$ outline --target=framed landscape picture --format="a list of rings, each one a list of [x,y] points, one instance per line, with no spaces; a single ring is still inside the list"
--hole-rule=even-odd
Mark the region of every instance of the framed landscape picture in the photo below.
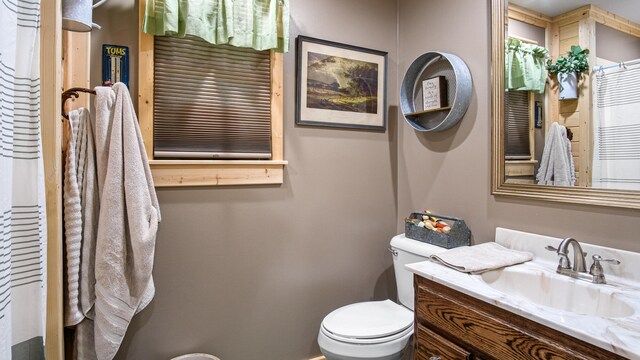
[[[382,130],[386,129],[387,117],[386,100],[387,52],[362,48],[303,36],[298,36],[297,41],[297,79],[296,124]]]

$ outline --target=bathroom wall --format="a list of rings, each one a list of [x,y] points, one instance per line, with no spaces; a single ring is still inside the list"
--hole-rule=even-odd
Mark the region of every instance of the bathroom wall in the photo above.
[[[534,41],[536,45],[546,47],[545,28],[529,24],[522,21],[516,20],[508,17],[507,34],[509,36],[514,36],[529,40]]]
[[[398,232],[403,230],[402,220],[411,210],[427,208],[439,213],[454,215],[465,219],[473,233],[473,243],[492,241],[497,226],[560,237],[572,236],[581,241],[626,249],[640,252],[640,239],[637,234],[640,211],[554,203],[535,200],[525,200],[491,195],[491,24],[490,1],[464,0],[399,0],[399,79],[415,58],[424,52],[433,50],[453,53],[465,60],[473,77],[473,97],[466,115],[458,125],[442,133],[420,133],[403,124],[399,125],[398,184]]]
[[[101,6],[95,9],[93,13],[93,22],[101,26],[102,30],[93,30],[91,34],[92,43],[91,50],[91,84],[100,85],[102,82],[102,44],[119,45],[128,46],[130,53],[130,64],[129,87],[134,105],[137,106],[137,76],[138,58],[137,54],[138,50],[137,27],[139,15],[138,12],[138,0],[109,0]]]
[[[403,230],[403,218],[413,210],[427,209],[464,218],[473,232],[475,243],[493,240],[496,225],[554,236],[573,236],[583,241],[640,251],[640,240],[637,236],[638,211],[561,204],[490,196],[491,117],[490,108],[490,2],[473,0],[323,0],[292,0],[292,40],[299,34],[389,51],[389,129],[385,132],[355,131],[294,126],[295,50],[285,55],[285,156],[288,162],[283,186],[265,186],[158,190],[163,219],[158,235],[154,274],[157,292],[153,303],[133,320],[117,359],[164,359],[191,351],[211,352],[224,360],[265,359],[281,360],[314,358],[320,354],[316,342],[317,329],[323,316],[340,305],[395,295],[391,260],[385,249],[390,237]],[[398,117],[397,106],[398,81],[413,59],[428,50],[448,51],[465,59],[475,81],[471,105],[462,123],[443,133],[425,134],[415,132]],[[137,4],[130,0],[112,0],[95,12],[95,21],[106,27],[94,33],[93,84],[100,80],[99,50],[102,43],[129,45],[134,55],[137,44]],[[132,89],[135,95],[136,58],[132,56]]]
[[[286,165],[284,184],[279,186],[224,187],[158,190],[162,216],[157,242],[154,272],[156,295],[150,306],[134,318],[117,359],[164,359],[190,352],[208,352],[226,360],[275,360],[308,359],[321,355],[316,340],[321,319],[332,309],[353,302],[387,298],[395,293],[391,258],[387,251],[388,242],[396,230],[396,218],[397,102],[396,2],[387,0],[292,0],[291,5],[291,42],[300,34],[389,52],[389,129],[385,132],[348,130],[294,126],[295,90],[295,48],[286,54],[284,86],[285,124],[284,132]],[[137,5],[131,0],[111,0],[95,12],[95,20],[104,28],[93,37],[93,83],[99,82],[100,46],[104,43],[128,45],[134,54],[137,46]]]
[[[640,38],[630,35],[598,23],[596,25],[596,57],[606,59],[615,62],[635,60],[636,59],[640,59]]]

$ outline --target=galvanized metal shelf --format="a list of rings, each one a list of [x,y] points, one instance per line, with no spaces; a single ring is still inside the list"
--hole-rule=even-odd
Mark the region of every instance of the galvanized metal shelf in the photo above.
[[[412,112],[414,113],[403,114],[406,116],[415,116],[433,112],[444,111],[451,109],[451,105],[446,107],[440,108],[427,110]]]
[[[472,89],[472,82],[471,75],[467,66],[458,56],[441,52],[427,52],[416,59],[408,68],[403,79],[400,96],[401,109],[406,122],[416,130],[426,132],[432,131],[436,132],[449,129],[462,119],[468,108],[471,99]],[[415,104],[418,99],[422,99],[422,81],[436,76],[444,76],[447,81],[448,100],[449,106],[444,108],[429,110],[416,109]]]

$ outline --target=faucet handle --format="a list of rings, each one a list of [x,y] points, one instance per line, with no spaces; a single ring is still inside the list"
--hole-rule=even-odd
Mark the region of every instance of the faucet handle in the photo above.
[[[548,244],[545,248],[546,250],[556,252],[560,258],[558,268],[567,269],[571,268],[571,263],[566,253],[562,253],[559,249],[554,247]]]
[[[604,272],[600,262],[605,262],[616,265],[622,264],[619,260],[611,258],[603,258],[599,255],[592,255],[593,263],[590,268],[589,272],[593,277],[593,283],[606,283],[605,281]]]
[[[594,264],[602,262],[612,263],[611,264],[617,265],[621,264],[621,261],[616,259],[610,258],[603,258],[599,255],[595,254],[597,255],[593,255],[592,258],[594,262]]]

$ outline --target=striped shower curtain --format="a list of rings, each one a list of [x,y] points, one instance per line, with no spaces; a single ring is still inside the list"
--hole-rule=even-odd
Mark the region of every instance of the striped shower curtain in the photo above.
[[[0,225],[0,359],[44,359],[44,348],[46,293],[46,240],[45,197],[40,126],[39,34],[40,30],[40,0],[0,0]]]
[[[629,189],[640,189],[640,64],[630,66],[622,66],[596,71],[593,90],[593,143],[592,186],[598,188]]]

